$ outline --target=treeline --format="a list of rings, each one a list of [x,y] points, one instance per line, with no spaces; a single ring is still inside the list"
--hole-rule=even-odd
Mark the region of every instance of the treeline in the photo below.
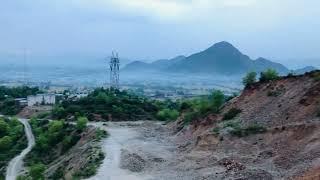
[[[126,91],[122,91],[111,89],[106,89],[100,88],[95,90],[90,94],[88,96],[75,101],[73,100],[65,100],[59,105],[54,108],[52,112],[52,116],[57,119],[66,119],[71,117],[75,117],[84,116],[91,120],[114,120],[112,121],[127,120],[132,121],[144,119],[153,119],[158,111],[159,110],[155,102],[147,99],[140,96],[135,95]]]
[[[25,86],[19,87],[12,87],[12,88],[1,86],[0,89],[0,113],[4,115],[16,115],[21,109],[21,108],[17,102],[16,103],[15,98],[25,98],[30,95],[34,95],[42,92],[36,87],[29,87]]]
[[[19,87],[15,87],[9,88],[11,87],[0,86],[0,101],[5,99],[8,98],[25,98],[30,95],[34,95],[41,92],[38,87],[31,87],[25,86]]]
[[[24,131],[24,126],[15,118],[9,119],[1,117],[0,118],[0,180],[3,180],[7,165],[10,160],[20,153],[21,153],[21,151],[27,147],[27,142],[26,137]]]

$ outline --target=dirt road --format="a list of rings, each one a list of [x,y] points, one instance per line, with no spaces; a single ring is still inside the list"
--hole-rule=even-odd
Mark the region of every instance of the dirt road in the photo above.
[[[155,122],[125,122],[113,123],[115,122],[104,125],[98,123],[90,124],[92,125],[100,127],[108,131],[110,136],[103,141],[102,147],[106,154],[106,157],[103,163],[99,169],[97,175],[89,179],[92,180],[165,180],[169,179],[174,180],[185,180],[194,179],[195,176],[190,174],[186,169],[179,167],[180,163],[179,156],[176,151],[176,148],[173,142],[171,142],[170,135],[165,127],[159,123]]]
[[[26,136],[27,136],[28,144],[27,148],[23,150],[20,154],[10,161],[10,162],[7,168],[6,176],[6,180],[15,180],[16,178],[19,174],[23,167],[23,160],[26,155],[30,152],[32,148],[35,144],[35,139],[31,129],[30,125],[26,119],[17,119],[24,125]]]

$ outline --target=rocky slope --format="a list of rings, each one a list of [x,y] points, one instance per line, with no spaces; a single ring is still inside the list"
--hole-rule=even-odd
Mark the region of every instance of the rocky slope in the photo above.
[[[228,102],[222,109],[221,114],[217,115],[212,114],[203,119],[195,120],[191,125],[183,127],[182,117],[179,121],[169,125],[175,131],[175,139],[180,145],[180,151],[186,154],[186,157],[190,157],[194,163],[193,169],[197,168],[199,173],[203,174],[203,179],[320,179],[320,173],[320,75],[320,71],[316,71],[300,76],[284,77],[278,80],[264,83],[257,83],[250,87],[246,88],[240,96]],[[237,116],[229,120],[223,120],[224,115],[228,113],[232,109],[242,110]]]

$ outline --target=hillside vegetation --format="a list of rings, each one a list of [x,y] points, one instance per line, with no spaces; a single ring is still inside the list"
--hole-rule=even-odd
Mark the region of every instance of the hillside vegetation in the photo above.
[[[68,100],[64,101],[59,105],[54,108],[52,114],[54,118],[59,119],[69,118],[81,116],[86,116],[90,120],[95,120],[99,121],[103,120],[116,121],[123,121],[150,120],[155,119],[156,115],[160,109],[160,108],[156,102],[147,99],[130,93],[126,91],[122,91],[109,89],[98,88],[88,96],[75,101],[73,100]]]
[[[21,151],[27,147],[27,140],[24,131],[24,126],[15,118],[9,119],[1,117],[0,118],[0,180],[4,180],[4,176],[6,171],[6,168],[10,160],[20,153],[21,153]]]
[[[51,121],[32,119],[30,123],[35,134],[36,144],[32,150],[27,156],[25,160],[28,172],[28,173],[20,177],[20,179],[58,179],[65,178],[69,179],[74,178],[84,178],[89,177],[95,174],[98,167],[104,158],[104,155],[100,149],[98,141],[103,137],[106,136],[106,132],[92,127],[87,127],[87,118],[80,117],[75,125],[66,123],[62,120],[56,121]]]

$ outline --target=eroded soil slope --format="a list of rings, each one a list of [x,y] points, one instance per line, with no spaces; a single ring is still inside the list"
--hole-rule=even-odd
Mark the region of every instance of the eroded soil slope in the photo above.
[[[176,140],[180,145],[180,151],[184,153],[195,161],[193,168],[198,168],[198,172],[203,173],[203,179],[306,179],[320,179],[320,79],[320,72],[317,71],[300,76],[285,77],[275,81],[261,83],[257,83],[252,86],[245,89],[241,95],[227,103],[219,115],[210,115],[203,119],[195,121],[190,125],[183,127],[182,119],[169,126],[175,131]],[[228,120],[223,120],[223,115],[227,113],[232,109],[237,109],[242,111],[235,117]]]

